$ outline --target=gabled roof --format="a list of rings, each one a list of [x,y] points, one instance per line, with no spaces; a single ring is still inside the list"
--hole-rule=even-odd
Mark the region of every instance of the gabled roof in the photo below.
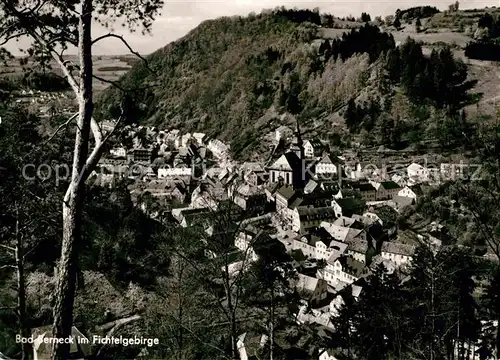
[[[329,155],[328,154],[324,156],[317,164],[333,164],[335,163],[331,160]]]
[[[384,242],[381,248],[381,252],[410,256],[413,256],[415,251],[415,246],[406,244],[390,242]]]
[[[361,262],[356,260],[349,256],[345,256],[338,259],[338,260],[341,264],[344,272],[353,276],[357,278],[360,278],[364,273],[366,268],[365,264]]]
[[[383,181],[385,182],[381,182],[381,186],[382,185],[384,189],[388,190],[399,189],[402,187],[395,182],[393,181]]]
[[[319,139],[315,138],[314,139],[306,140],[306,142],[308,142],[315,148],[319,148],[324,147],[324,144]]]
[[[377,189],[370,183],[354,183],[353,185],[352,183],[352,188],[361,192],[365,192],[374,191]]]
[[[294,190],[292,186],[288,185],[284,185],[276,191],[276,194],[278,194],[282,196],[287,200],[290,200],[295,194],[296,196],[296,191]]]
[[[333,265],[336,260],[346,252],[348,245],[348,244],[341,242],[339,242],[334,240],[330,243],[329,247],[331,250],[331,254],[329,258],[327,259],[327,263],[331,264]]]
[[[348,250],[351,251],[357,252],[362,254],[366,254],[367,251],[369,246],[368,241],[365,240],[357,237],[354,237],[346,241],[347,245],[348,243]]]
[[[335,199],[334,201],[344,210],[354,210],[358,208],[366,206],[365,205],[365,201],[364,201],[360,199],[352,198],[344,198],[340,199]]]
[[[273,169],[282,170],[283,168],[284,167],[279,164],[283,159],[286,162],[290,170],[301,170],[302,165],[301,161],[297,155],[293,152],[288,152],[284,154],[269,167],[269,169]]]
[[[311,292],[314,292],[317,287],[319,280],[319,279],[302,274],[298,273],[298,280],[296,284],[296,287],[300,290]]]
[[[311,207],[298,207],[297,210],[299,214],[299,218],[302,220],[320,220],[331,217],[335,217],[335,210],[331,207],[321,207],[317,208]]]
[[[413,198],[408,197],[404,196],[400,196],[396,195],[397,196],[393,196],[392,201],[396,204],[400,206],[408,206],[413,204]]]
[[[323,240],[319,237],[315,235],[311,234],[306,234],[300,237],[301,240],[306,240],[308,244],[309,245],[315,247],[318,242],[322,241]]]

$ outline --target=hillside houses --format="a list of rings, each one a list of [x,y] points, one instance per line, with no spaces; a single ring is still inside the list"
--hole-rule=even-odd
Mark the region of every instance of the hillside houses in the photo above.
[[[257,161],[238,162],[231,159],[230,147],[216,139],[209,139],[202,133],[187,134],[172,130],[155,133],[151,135],[161,151],[145,151],[141,148],[123,148],[129,156],[129,160],[114,160],[125,170],[141,164],[142,173],[129,179],[134,184],[129,186],[129,190],[145,213],[154,218],[172,222],[174,226],[195,229],[194,241],[199,241],[203,249],[202,256],[221,261],[220,253],[228,252],[231,261],[227,269],[232,280],[262,256],[268,256],[272,247],[290,256],[290,267],[295,275],[289,279],[290,288],[297,290],[303,302],[297,315],[297,323],[313,322],[326,327],[331,326],[330,318],[342,300],[342,294],[350,293],[355,299],[363,293],[364,281],[379,264],[392,272],[409,265],[418,245],[402,237],[397,224],[398,213],[406,206],[414,206],[423,193],[426,172],[417,166],[409,167],[404,179],[423,177],[418,184],[402,185],[390,179],[374,177],[375,171],[365,174],[355,156],[341,158],[328,153],[322,143],[312,139],[302,140],[299,128],[294,133],[281,128],[276,134],[283,143],[291,140],[290,148],[285,144],[279,152],[265,163]],[[357,164],[353,172],[344,163],[346,159],[352,164]],[[322,356],[327,360],[330,352],[324,351]],[[210,246],[223,240],[223,246]]]

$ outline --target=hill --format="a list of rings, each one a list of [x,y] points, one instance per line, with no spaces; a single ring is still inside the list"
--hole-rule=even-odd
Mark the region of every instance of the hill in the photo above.
[[[453,128],[457,117],[454,111],[479,99],[468,94],[475,84],[468,75],[467,66],[457,59],[455,50],[447,48],[441,41],[436,44],[407,42],[398,47],[394,34],[401,39],[406,39],[412,33],[396,31],[382,32],[378,26],[367,23],[351,29],[325,29],[322,25],[322,16],[317,11],[301,10],[287,10],[283,8],[245,17],[228,17],[206,21],[183,38],[168,45],[149,56],[147,64],[138,63],[118,81],[122,90],[109,89],[103,93],[98,107],[103,116],[112,116],[125,90],[134,105],[129,114],[129,120],[166,128],[177,128],[187,131],[201,131],[229,142],[236,157],[249,157],[254,150],[260,153],[269,148],[263,140],[267,134],[279,126],[293,124],[296,116],[310,136],[320,135],[325,140],[332,140],[342,134],[343,141],[373,145],[405,146],[435,139],[443,130],[435,124],[436,119],[452,118],[446,126]],[[439,75],[441,70],[436,62],[429,59],[446,61],[453,72],[445,75],[440,84],[422,84],[422,76]],[[348,103],[357,108],[346,125],[345,120],[349,115]],[[389,127],[397,128],[396,133],[384,131]]]

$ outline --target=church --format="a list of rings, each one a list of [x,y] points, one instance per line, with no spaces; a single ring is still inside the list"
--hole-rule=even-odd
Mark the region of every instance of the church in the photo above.
[[[298,122],[297,120],[297,126],[292,144],[288,152],[287,152],[277,159],[272,165],[268,167],[269,173],[269,180],[274,183],[282,182],[284,184],[290,185],[297,190],[301,190],[304,188],[307,181],[305,171],[306,168],[304,152],[304,147]]]

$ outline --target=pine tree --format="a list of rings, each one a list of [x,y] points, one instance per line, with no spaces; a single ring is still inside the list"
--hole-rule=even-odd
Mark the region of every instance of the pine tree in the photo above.
[[[500,267],[497,267],[494,272],[491,280],[482,299],[483,306],[487,313],[491,319],[495,319],[498,323],[496,330],[495,343],[495,352],[498,356],[500,353]]]
[[[401,22],[399,18],[400,17],[396,17],[393,23],[393,25],[398,31],[401,27]]]
[[[420,18],[417,18],[415,24],[416,31],[417,33],[421,31],[421,26],[422,26]]]

